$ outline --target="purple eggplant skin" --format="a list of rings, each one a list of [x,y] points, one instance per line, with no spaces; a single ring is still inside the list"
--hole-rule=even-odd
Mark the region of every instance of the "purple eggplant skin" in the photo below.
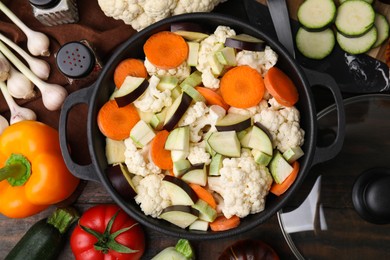
[[[251,42],[238,39],[234,38],[226,38],[225,45],[225,46],[234,48],[242,50],[255,51],[264,51],[265,49],[266,44],[262,41],[258,42]]]
[[[119,97],[115,97],[115,100],[118,106],[119,107],[123,107],[133,102],[137,99],[145,92],[149,85],[149,81],[145,80],[141,83],[141,85],[131,92],[123,96]]]
[[[280,259],[278,255],[273,248],[264,242],[259,240],[245,239],[247,240],[241,240],[236,242],[225,249],[219,257],[218,260],[278,260]]]
[[[114,188],[123,198],[128,199],[132,199],[136,196],[136,192],[131,185],[130,185],[125,177],[119,164],[117,165],[109,166],[106,171],[109,180]]]
[[[171,32],[182,31],[197,32],[202,33],[206,33],[206,32],[202,27],[200,24],[188,22],[181,22],[179,23],[172,23],[170,26],[170,28]]]
[[[182,100],[181,101],[175,112],[172,116],[168,121],[163,127],[163,130],[171,131],[176,125],[184,114],[190,105],[192,101],[192,99],[187,93],[183,92]]]
[[[198,200],[198,196],[188,184],[184,181],[176,177],[168,175],[165,175],[163,179],[163,181],[167,181],[172,183],[180,188],[185,191],[194,203]]]

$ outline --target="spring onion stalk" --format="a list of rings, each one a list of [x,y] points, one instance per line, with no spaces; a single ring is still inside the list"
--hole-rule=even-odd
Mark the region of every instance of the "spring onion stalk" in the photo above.
[[[27,99],[31,98],[35,96],[34,85],[27,77],[16,69],[11,65],[10,68],[9,76],[6,84],[7,86],[8,91],[12,97],[19,99]]]
[[[2,41],[6,44],[21,56],[27,63],[32,71],[40,78],[44,80],[47,80],[49,76],[50,72],[50,65],[45,61],[44,60],[33,57],[26,52],[20,47],[4,35],[0,33],[0,40]]]
[[[65,88],[57,84],[52,84],[45,82],[41,79],[36,76],[24,63],[20,61],[20,59],[13,54],[4,43],[0,42],[0,50],[16,68],[34,83],[36,87],[40,90],[42,96],[42,100],[44,105],[48,110],[53,111],[60,109],[68,94]]]
[[[0,114],[0,135],[9,125],[8,121],[2,116]]]
[[[4,81],[8,79],[10,74],[10,64],[8,60],[6,58],[1,52],[0,55],[0,81]]]
[[[49,48],[50,42],[49,38],[44,34],[40,32],[35,31],[31,29],[22,22],[9,8],[0,1],[0,10],[17,26],[24,32],[27,37],[27,47],[30,53],[35,56],[49,56],[50,54]]]
[[[0,81],[0,87],[7,104],[10,110],[11,117],[10,118],[10,124],[12,124],[25,120],[36,120],[36,116],[35,112],[30,109],[22,107],[21,107],[17,104],[9,93],[6,85],[4,81]]]

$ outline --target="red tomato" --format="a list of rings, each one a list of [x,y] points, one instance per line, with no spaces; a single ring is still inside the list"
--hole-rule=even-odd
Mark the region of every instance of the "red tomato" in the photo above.
[[[145,248],[145,238],[144,233],[140,224],[130,217],[121,209],[116,205],[109,205],[105,204],[92,207],[83,213],[78,224],[72,233],[70,240],[71,249],[76,259],[81,259],[85,260],[90,259],[96,260],[123,259],[131,260],[132,259],[140,259],[144,252]]]

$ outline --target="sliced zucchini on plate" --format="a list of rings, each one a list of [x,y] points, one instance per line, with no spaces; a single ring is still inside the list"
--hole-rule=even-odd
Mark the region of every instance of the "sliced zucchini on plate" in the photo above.
[[[337,14],[335,22],[336,27],[339,33],[340,33],[347,37],[357,37],[362,35],[369,31],[373,27],[375,18],[375,12],[372,6],[368,3],[364,1],[360,0],[356,0],[352,1],[347,1],[340,5],[337,11]]]
[[[336,37],[338,43],[342,50],[343,49],[347,53],[356,55],[357,54],[361,54],[366,52],[372,48],[377,39],[377,29],[373,26],[370,31],[359,37],[350,38],[345,36],[339,32],[337,32]]]
[[[305,0],[300,6],[298,10],[297,15],[298,20],[303,27],[308,30],[322,30],[326,28],[332,24],[336,16],[336,6],[333,0]]]
[[[377,34],[377,39],[374,45],[373,44],[373,48],[377,47],[383,43],[384,41],[388,39],[389,35],[389,23],[384,15],[377,13],[376,12],[375,20],[375,24],[374,24],[377,30],[378,36]]]
[[[336,40],[335,39],[334,33],[331,28],[324,29],[326,30],[316,32],[308,31],[301,27],[298,31],[296,35],[296,45],[298,50],[306,57],[313,59],[323,59],[331,53],[334,48]]]

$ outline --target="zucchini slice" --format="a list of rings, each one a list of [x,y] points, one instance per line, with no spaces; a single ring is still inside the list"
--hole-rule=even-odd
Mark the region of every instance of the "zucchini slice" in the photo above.
[[[377,30],[378,36],[377,34],[377,39],[373,46],[373,48],[377,47],[383,43],[384,41],[388,39],[389,35],[389,23],[384,15],[377,13],[376,12],[375,20],[375,24],[374,24]]]
[[[345,52],[356,55],[357,54],[361,54],[366,52],[371,49],[375,42],[376,42],[377,36],[377,29],[373,26],[368,32],[363,35],[359,37],[349,38],[338,32],[337,31],[336,38],[339,45]]]
[[[296,44],[297,48],[305,57],[313,59],[323,59],[331,53],[334,48],[336,42],[334,32],[329,28],[322,31],[314,32],[308,31],[301,27],[297,30],[296,39]]]
[[[300,6],[298,10],[297,15],[298,20],[303,27],[308,30],[316,30],[314,31],[322,30],[326,28],[332,24],[336,16],[336,6],[333,0],[305,0]]]
[[[342,34],[347,37],[357,37],[362,35],[369,31],[373,27],[375,18],[375,12],[372,6],[368,3],[364,1],[360,0],[349,0],[340,5],[338,9],[336,18],[335,23],[337,30]]]

